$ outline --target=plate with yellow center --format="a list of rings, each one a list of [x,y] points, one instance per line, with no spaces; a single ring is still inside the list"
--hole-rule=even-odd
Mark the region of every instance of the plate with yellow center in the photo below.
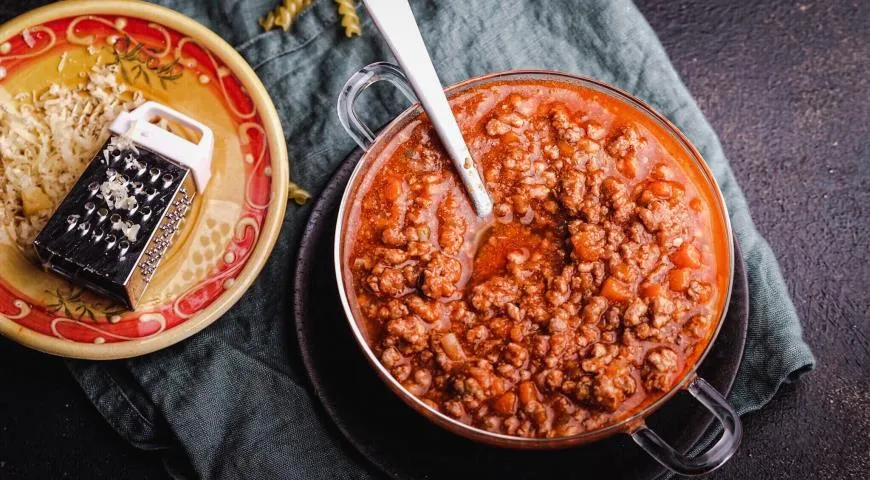
[[[287,154],[279,119],[267,92],[247,63],[223,39],[196,22],[161,6],[123,1],[68,1],[37,9],[0,26],[0,229],[0,333],[20,343],[45,352],[68,357],[96,359],[125,358],[149,353],[179,342],[215,321],[241,297],[261,270],[279,234],[289,190],[299,192],[289,179]],[[29,243],[84,167],[108,138],[107,126],[113,116],[146,100],[156,100],[205,123],[216,134],[211,181],[205,192],[197,197],[188,217],[135,311],[129,311],[46,271],[34,260]]]

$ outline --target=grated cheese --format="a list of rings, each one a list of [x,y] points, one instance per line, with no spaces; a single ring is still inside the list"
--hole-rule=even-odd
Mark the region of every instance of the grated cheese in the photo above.
[[[119,220],[119,221],[112,223],[112,230],[118,230],[131,242],[135,242],[137,238],[138,233],[141,227],[137,224],[134,224],[128,221]]]
[[[139,206],[135,196],[129,195],[128,188],[130,183],[124,180],[115,170],[109,169],[107,172],[107,180],[102,183],[100,187],[100,195],[106,202],[109,209],[124,209],[132,211]]]
[[[68,54],[67,52],[63,52],[60,58],[58,65],[57,70],[59,73],[63,71],[64,66],[65,66]]]
[[[141,170],[144,166],[131,154],[125,158],[125,168],[133,170]]]
[[[0,96],[0,222],[14,242],[26,250],[45,224],[54,208],[64,197],[87,165],[109,136],[108,126],[120,112],[130,110],[144,102],[140,92],[130,91],[126,85],[118,82],[117,67],[97,64],[88,72],[86,80],[74,86],[53,84],[45,90],[19,94],[12,98]]]
[[[110,140],[109,149],[113,151],[118,150],[132,150],[133,152],[138,154],[139,152],[131,136],[125,134],[120,136],[113,136]]]

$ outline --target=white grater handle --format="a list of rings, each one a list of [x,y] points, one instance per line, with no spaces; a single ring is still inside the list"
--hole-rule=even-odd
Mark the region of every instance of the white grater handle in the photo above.
[[[211,129],[198,121],[157,102],[148,101],[130,112],[123,112],[110,124],[110,130],[117,135],[126,136],[136,143],[191,169],[197,189],[201,194],[205,189],[211,177],[211,164],[214,146],[214,136]],[[195,144],[149,122],[156,117],[162,117],[176,122],[196,131],[200,136],[199,144]]]

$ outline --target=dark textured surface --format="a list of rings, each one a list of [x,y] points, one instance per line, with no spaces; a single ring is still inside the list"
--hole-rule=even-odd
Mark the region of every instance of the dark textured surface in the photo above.
[[[746,439],[739,453],[720,473],[721,478],[870,478],[870,265],[870,44],[870,1],[799,2],[785,1],[736,2],[649,1],[638,3],[661,39],[683,79],[722,140],[725,152],[747,197],[756,224],[776,252],[810,344],[818,360],[818,369],[794,385],[785,387],[764,410],[745,417]]]
[[[745,418],[746,434],[741,451],[714,478],[780,479],[793,478],[870,478],[870,370],[870,317],[870,95],[870,1],[796,2],[775,0],[745,1],[646,0],[637,2],[666,47],[676,67],[721,138],[727,155],[748,199],[757,225],[776,251],[810,343],[819,361],[817,371],[781,391],[766,408]],[[164,478],[157,455],[135,451],[114,434],[82,395],[61,362],[0,339],[0,478]],[[45,2],[38,0],[0,2],[0,22]]]
[[[633,443],[627,435],[618,434],[592,444],[555,451],[521,451],[490,447],[464,439],[432,424],[404,404],[380,381],[357,345],[344,317],[335,280],[332,257],[337,211],[345,186],[362,153],[357,149],[341,165],[315,202],[300,243],[294,279],[293,310],[301,353],[312,385],[328,414],[348,440],[369,460],[392,478],[403,480],[453,478],[512,479],[555,478],[581,464],[590,477],[606,476],[610,479],[651,479],[661,476],[666,470]],[[728,314],[712,348],[697,373],[722,393],[727,393],[733,384],[744,348],[748,323],[748,283],[741,255],[737,250],[732,294]],[[648,425],[679,451],[686,451],[700,439],[712,422],[712,416],[688,395],[683,393],[671,399],[646,420]]]

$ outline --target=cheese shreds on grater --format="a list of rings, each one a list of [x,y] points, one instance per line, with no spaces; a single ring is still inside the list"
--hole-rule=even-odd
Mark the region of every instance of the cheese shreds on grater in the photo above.
[[[45,268],[66,278],[74,284],[100,293],[131,308],[135,308],[171,245],[197,194],[204,191],[210,180],[214,139],[212,131],[200,122],[156,102],[146,102],[131,112],[122,112],[110,127],[112,136],[95,156],[34,241],[35,250]],[[155,118],[165,119],[183,125],[201,136],[196,144],[152,123]]]

